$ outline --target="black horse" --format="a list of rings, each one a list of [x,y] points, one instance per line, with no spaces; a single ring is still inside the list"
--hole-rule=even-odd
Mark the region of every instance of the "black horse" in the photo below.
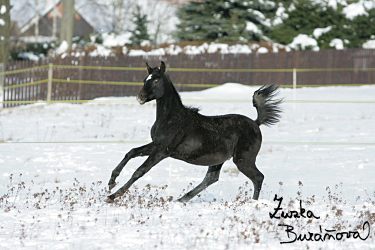
[[[253,95],[253,104],[259,114],[255,121],[243,115],[231,114],[219,116],[206,116],[199,114],[198,109],[184,106],[179,95],[166,72],[166,67],[163,61],[160,67],[151,68],[146,62],[149,75],[145,78],[143,87],[136,98],[141,105],[156,98],[157,108],[156,120],[151,130],[152,142],[141,147],[131,149],[113,171],[108,184],[110,191],[115,185],[115,180],[130,159],[140,156],[149,156],[146,160],[133,174],[129,181],[117,191],[108,197],[107,202],[113,202],[115,198],[123,195],[133,183],[144,175],[154,166],[164,159],[170,157],[197,165],[209,166],[208,170],[204,179],[199,185],[179,199],[180,202],[187,202],[210,185],[218,181],[221,168],[224,162],[233,157],[233,160],[239,171],[246,175],[253,183],[254,187],[253,199],[258,200],[264,176],[257,168],[255,163],[257,155],[261,147],[262,137],[259,125],[272,125],[279,121],[281,111],[279,105],[282,100],[272,100],[277,93],[278,86],[273,85],[260,87]]]

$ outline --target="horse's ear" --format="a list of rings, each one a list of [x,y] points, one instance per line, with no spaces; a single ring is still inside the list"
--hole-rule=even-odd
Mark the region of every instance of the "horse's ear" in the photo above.
[[[153,70],[148,64],[146,61],[147,70],[149,74],[151,74]]]
[[[162,61],[161,60],[160,71],[162,73],[164,73],[166,71],[166,67],[164,62]]]

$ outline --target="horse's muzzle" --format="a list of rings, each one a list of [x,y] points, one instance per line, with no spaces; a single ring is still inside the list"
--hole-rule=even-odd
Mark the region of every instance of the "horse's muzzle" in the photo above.
[[[146,95],[145,91],[142,89],[139,93],[136,98],[138,102],[142,105],[145,103],[147,98]]]

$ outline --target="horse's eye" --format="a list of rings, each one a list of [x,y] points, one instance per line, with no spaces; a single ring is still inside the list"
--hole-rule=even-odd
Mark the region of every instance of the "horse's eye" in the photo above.
[[[154,83],[158,83],[159,81],[159,79],[155,79],[154,82]]]

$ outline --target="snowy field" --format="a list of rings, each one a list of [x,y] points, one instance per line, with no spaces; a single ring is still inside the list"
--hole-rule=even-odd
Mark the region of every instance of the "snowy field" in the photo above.
[[[280,96],[285,98],[281,122],[271,127],[261,127],[264,142],[256,163],[265,176],[259,202],[250,200],[253,184],[238,171],[232,161],[224,163],[219,182],[211,186],[186,205],[174,201],[200,182],[208,169],[171,159],[165,159],[131,187],[125,197],[113,204],[106,204],[107,184],[112,170],[121,160],[127,151],[150,141],[150,129],[155,119],[155,101],[141,106],[136,103],[135,98],[101,98],[85,105],[61,104],[46,105],[42,103],[14,108],[0,109],[0,142],[0,164],[0,249],[221,249],[375,249],[375,177],[375,86],[351,87],[301,88],[294,93],[292,89],[280,89]],[[252,95],[257,88],[234,84],[225,85],[203,91],[180,93],[185,104],[200,107],[202,114],[211,115],[238,113],[256,119],[256,111],[251,102]],[[119,186],[123,185],[145,158],[140,157],[130,161],[118,178]],[[276,219],[283,212],[296,211],[305,217]],[[280,210],[271,218],[280,202],[274,200],[275,195],[284,198]],[[321,102],[290,102],[294,100],[313,100]],[[295,239],[300,234],[308,237],[303,241]],[[297,240],[289,245],[279,243]]]

